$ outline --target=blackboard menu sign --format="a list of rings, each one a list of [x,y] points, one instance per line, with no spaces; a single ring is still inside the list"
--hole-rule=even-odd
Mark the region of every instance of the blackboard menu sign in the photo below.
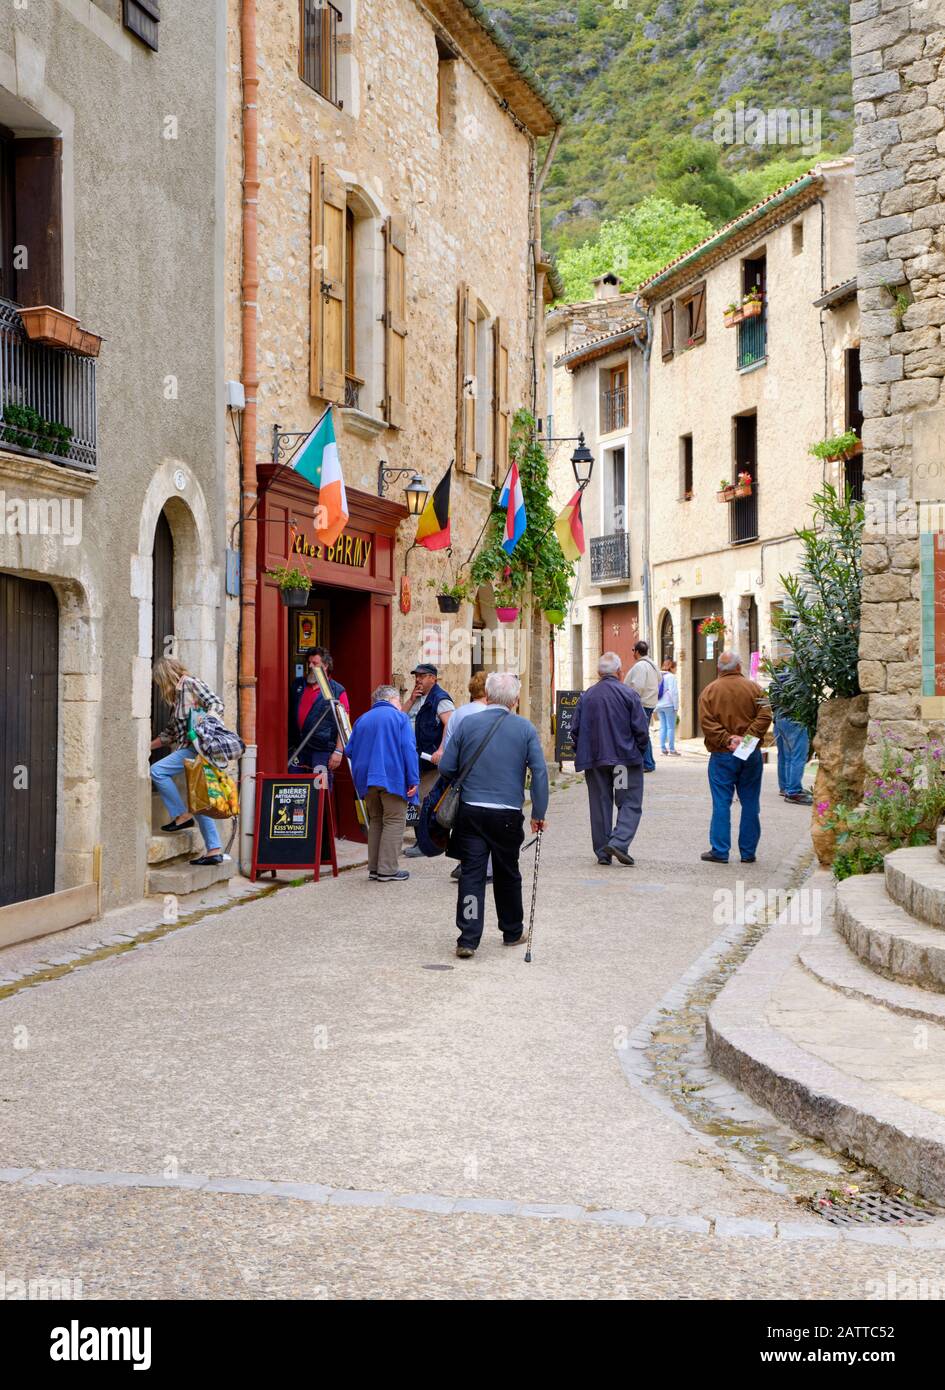
[[[299,868],[313,869],[316,882],[320,876],[320,867],[323,824],[327,816],[333,875],[338,873],[332,800],[321,774],[256,775],[255,829],[251,878],[254,882],[259,871]]]
[[[555,761],[559,763],[566,761],[573,761],[575,753],[571,732],[572,719],[582,691],[557,691],[556,696],[555,727]]]

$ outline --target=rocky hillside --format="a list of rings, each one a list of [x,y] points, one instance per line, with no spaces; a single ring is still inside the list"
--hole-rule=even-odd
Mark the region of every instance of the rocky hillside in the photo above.
[[[737,112],[737,103],[767,111],[782,108],[799,113],[811,135],[819,119],[823,152],[840,152],[850,145],[852,124],[847,0],[790,0],[782,5],[753,0],[544,0],[503,0],[489,12],[505,34],[523,50],[568,114],[568,125],[546,187],[545,209],[551,244],[572,243],[591,232],[602,217],[614,215],[657,187],[656,163],[671,136],[690,133],[712,140],[718,111]],[[796,145],[731,143],[723,145],[723,161],[732,171],[803,153]]]

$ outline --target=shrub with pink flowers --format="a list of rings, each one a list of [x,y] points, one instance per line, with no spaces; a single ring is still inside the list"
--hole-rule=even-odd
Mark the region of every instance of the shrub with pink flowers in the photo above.
[[[933,739],[917,749],[907,750],[892,731],[878,730],[882,751],[881,773],[868,783],[860,804],[854,807],[841,803],[818,802],[814,812],[825,827],[835,832],[837,848],[833,864],[834,875],[839,880],[857,874],[882,871],[884,855],[897,848],[930,844],[934,838],[936,828],[945,816],[945,747],[940,739]]]

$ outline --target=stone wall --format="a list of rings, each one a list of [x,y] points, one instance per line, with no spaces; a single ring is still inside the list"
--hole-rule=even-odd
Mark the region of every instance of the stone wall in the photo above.
[[[878,724],[914,747],[945,719],[945,699],[924,700],[920,603],[922,593],[915,503],[942,496],[942,379],[945,373],[945,8],[942,0],[864,0],[851,6],[854,90],[859,300],[862,326],[863,434],[867,523],[865,532],[860,678],[872,721],[866,760],[876,766]]]

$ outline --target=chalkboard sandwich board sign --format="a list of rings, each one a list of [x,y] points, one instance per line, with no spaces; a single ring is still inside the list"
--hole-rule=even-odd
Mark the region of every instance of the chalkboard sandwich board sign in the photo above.
[[[319,882],[323,828],[327,817],[333,877],[338,875],[333,804],[323,774],[308,773],[302,774],[256,775],[255,829],[251,880],[255,881],[260,871],[300,868],[313,870],[315,882]]]
[[[575,749],[571,732],[571,723],[582,691],[559,690],[556,695],[555,728],[555,762],[574,761]]]

